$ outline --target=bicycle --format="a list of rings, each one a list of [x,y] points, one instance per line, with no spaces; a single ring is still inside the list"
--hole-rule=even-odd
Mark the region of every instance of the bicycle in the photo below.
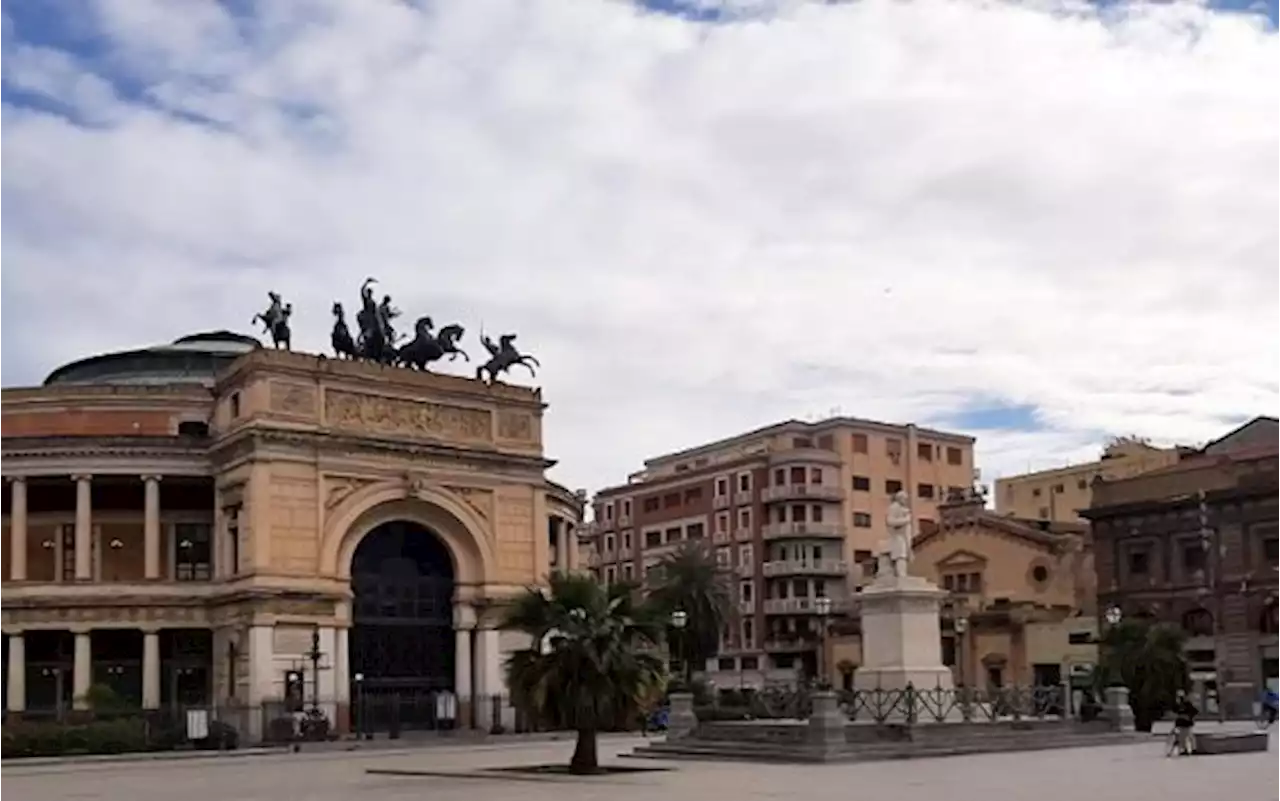
[[[1193,755],[1195,748],[1195,740],[1193,730],[1189,727],[1179,727],[1175,726],[1171,731],[1167,742],[1166,757],[1172,757],[1176,751],[1181,756]]]

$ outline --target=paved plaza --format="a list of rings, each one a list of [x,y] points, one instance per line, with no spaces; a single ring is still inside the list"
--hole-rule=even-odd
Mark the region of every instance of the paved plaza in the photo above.
[[[802,799],[844,801],[856,796],[884,801],[991,798],[1048,801],[1196,801],[1225,796],[1236,801],[1273,801],[1277,796],[1277,759],[1274,738],[1269,753],[1183,759],[1164,759],[1161,739],[1125,746],[844,765],[798,766],[622,760],[623,764],[648,767],[671,766],[670,771],[584,779],[558,778],[505,779],[501,778],[405,777],[366,774],[366,768],[414,769],[451,772],[486,767],[565,761],[573,746],[566,742],[536,744],[291,754],[121,763],[4,767],[2,791],[21,801],[173,801],[346,801],[355,797],[365,801],[454,801],[518,798],[522,801],[609,799],[613,801],[708,801],[712,799]],[[602,741],[602,754],[614,755],[635,746],[635,737]]]

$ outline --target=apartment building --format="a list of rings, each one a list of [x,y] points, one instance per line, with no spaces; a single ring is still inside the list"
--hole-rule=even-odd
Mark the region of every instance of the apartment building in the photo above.
[[[593,499],[594,522],[588,527],[589,561],[603,581],[641,580],[664,555],[688,540],[708,540],[721,564],[736,575],[737,619],[724,636],[721,658],[706,667],[718,684],[747,685],[794,676],[797,670],[815,674],[821,620],[819,598],[830,598],[834,616],[848,611],[851,597],[870,576],[878,544],[888,536],[883,521],[892,494],[906,489],[922,529],[937,521],[937,503],[971,486],[974,479],[973,437],[839,416],[818,422],[788,421],[697,447],[651,459],[624,484],[599,491]]]
[[[1094,480],[1111,481],[1127,478],[1174,464],[1179,460],[1180,448],[1157,448],[1141,440],[1130,438],[1118,438],[1105,447],[1100,458],[1095,461],[997,479],[995,483],[996,513],[1017,518],[1048,520],[1058,522],[1085,522],[1079,513],[1090,506]]]

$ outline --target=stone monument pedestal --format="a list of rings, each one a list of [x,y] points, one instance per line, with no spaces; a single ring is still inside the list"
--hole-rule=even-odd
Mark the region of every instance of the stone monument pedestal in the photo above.
[[[882,570],[874,582],[860,593],[863,663],[854,674],[854,689],[862,691],[881,690],[892,691],[905,689],[909,685],[922,692],[937,689],[953,689],[952,671],[941,662],[941,635],[938,610],[947,593],[926,579],[900,574],[898,569]]]

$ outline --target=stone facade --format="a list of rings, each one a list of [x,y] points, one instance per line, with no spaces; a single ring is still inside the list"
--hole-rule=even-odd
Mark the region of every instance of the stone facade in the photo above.
[[[540,390],[279,351],[253,350],[216,373],[210,386],[58,385],[4,391],[4,598],[8,709],[21,712],[27,705],[25,684],[57,672],[56,703],[68,695],[76,706],[98,673],[109,631],[141,632],[142,706],[155,707],[173,695],[161,673],[161,633],[171,629],[208,632],[206,701],[257,704],[283,695],[287,671],[305,664],[314,643],[324,655],[315,690],[341,711],[350,696],[351,558],[363,537],[386,522],[419,523],[443,541],[453,562],[458,653],[454,691],[500,694],[502,652],[518,646],[493,629],[501,600],[543,580],[551,569],[576,569],[580,498],[545,479]],[[26,662],[25,635],[51,631],[70,637],[35,671]]]

